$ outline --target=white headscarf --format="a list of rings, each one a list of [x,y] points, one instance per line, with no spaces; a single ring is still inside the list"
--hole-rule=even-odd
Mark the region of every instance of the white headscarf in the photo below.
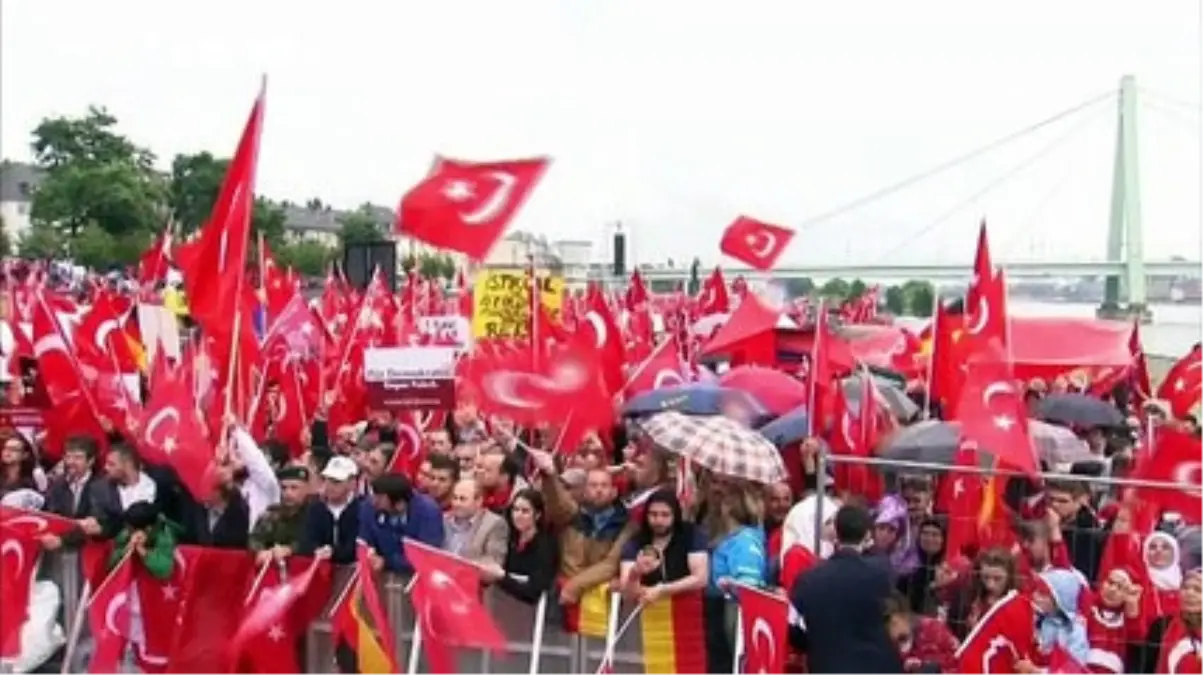
[[[821,542],[820,551],[814,551],[814,543],[816,538],[815,525],[816,510],[822,498],[822,516],[825,523],[833,519],[840,504],[834,500],[816,493],[807,497],[792,507],[786,517],[782,527],[782,543],[781,550],[782,562],[786,552],[795,544],[803,547],[821,559],[829,557],[834,549],[833,543],[825,540]]]
[[[1145,538],[1142,548],[1142,554],[1149,579],[1158,590],[1178,590],[1182,583],[1182,572],[1180,566],[1181,553],[1177,540],[1172,536],[1164,532],[1154,532]],[[1155,540],[1161,540],[1168,544],[1173,553],[1173,558],[1169,565],[1158,569],[1147,562],[1150,544]]]

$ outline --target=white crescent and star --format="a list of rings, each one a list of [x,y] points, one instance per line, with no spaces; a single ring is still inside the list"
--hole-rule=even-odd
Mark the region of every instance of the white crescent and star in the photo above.
[[[482,381],[482,386],[491,396],[495,400],[504,405],[514,408],[532,409],[540,407],[542,403],[519,396],[515,390],[517,383],[527,381],[532,378],[529,374],[512,371],[494,371],[485,375]]]
[[[975,335],[979,335],[984,330],[990,319],[990,306],[988,298],[983,297],[979,299],[978,312],[973,323],[965,329],[968,334]]]
[[[1203,463],[1196,461],[1189,461],[1178,464],[1173,473],[1173,482],[1180,485],[1197,487],[1203,484]]]
[[[19,581],[19,576],[25,568],[26,563],[24,550],[19,542],[9,539],[0,544],[0,561],[11,555],[16,559],[16,575]]]
[[[105,627],[108,632],[113,635],[128,639],[124,631],[116,626],[114,621],[117,614],[128,601],[128,594],[125,590],[114,595],[106,608],[105,615]]]
[[[1001,395],[1013,395],[1016,393],[1013,385],[1007,382],[997,381],[988,385],[983,389],[982,396],[983,405],[989,408],[992,404],[993,397]]]
[[[460,218],[468,226],[478,226],[493,221],[508,206],[517,183],[516,177],[506,171],[491,171],[487,174],[498,182],[498,186],[486,200],[475,210],[460,214]]]
[[[599,348],[603,347],[608,342],[608,332],[605,322],[597,311],[591,310],[584,316],[591,326],[595,334],[595,346]]]
[[[152,416],[145,427],[144,437],[150,442],[154,443],[155,432],[159,424],[165,422],[168,418],[172,418],[178,424],[180,420],[179,413],[175,408],[169,406],[161,409]]]
[[[767,657],[760,660],[762,667],[759,673],[768,673],[764,666],[770,666],[776,663],[776,647],[774,635],[767,621],[762,617],[757,617],[753,624],[751,637],[753,646],[759,651],[761,643],[760,637],[763,638],[764,649],[767,651]]]
[[[34,515],[20,515],[5,520],[4,524],[9,527],[15,528],[24,524],[29,524],[35,527],[33,534],[39,534],[48,529],[48,522],[44,518]]]
[[[766,259],[770,258],[777,246],[778,241],[777,237],[774,233],[767,231],[761,231],[747,235],[745,240],[754,255],[759,258]],[[757,246],[757,242],[763,242],[762,246]]]
[[[94,335],[94,343],[98,350],[105,351],[109,349],[108,344],[109,335],[112,331],[120,329],[115,319],[108,319],[99,324]]]
[[[407,424],[399,424],[397,427],[399,433],[405,436],[409,443],[409,457],[416,457],[419,453],[422,445],[420,435],[413,425]]]
[[[65,355],[69,355],[67,348],[62,336],[55,334],[49,334],[43,336],[37,340],[33,346],[34,356],[39,359],[53,351],[61,351]]]

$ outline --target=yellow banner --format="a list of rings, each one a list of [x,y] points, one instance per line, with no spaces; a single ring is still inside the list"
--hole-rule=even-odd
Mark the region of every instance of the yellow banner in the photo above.
[[[478,272],[474,286],[474,311],[472,319],[472,331],[475,339],[523,337],[528,334],[530,307],[528,300],[528,278],[526,269],[489,269]],[[541,303],[551,316],[558,320],[563,299],[564,281],[562,277],[537,272]]]

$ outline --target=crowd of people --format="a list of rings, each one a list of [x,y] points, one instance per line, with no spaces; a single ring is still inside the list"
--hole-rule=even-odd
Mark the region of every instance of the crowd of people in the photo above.
[[[357,538],[370,544],[374,569],[401,574],[413,572],[401,542],[406,536],[478,563],[481,580],[528,604],[549,592],[562,606],[577,603],[588,589],[607,583],[644,603],[685,592],[703,591],[709,672],[731,672],[733,655],[732,584],[785,589],[801,619],[793,630],[791,666],[801,672],[956,672],[956,648],[997,601],[1013,589],[1029,593],[1039,616],[1032,633],[1039,655],[1059,644],[1093,672],[1166,672],[1164,636],[1174,621],[1186,626],[1197,660],[1201,594],[1197,528],[1186,527],[1172,514],[1140,538],[1140,556],[1117,565],[1107,542],[1132,535],[1125,511],[1080,476],[1043,485],[1044,516],[1016,523],[1016,546],[978,551],[972,559],[946,550],[947,519],[933,510],[934,485],[928,476],[906,476],[878,504],[866,504],[856,495],[836,494],[829,477],[814,475],[814,461],[806,461],[805,492],[796,496],[787,483],[759,487],[699,471],[694,488],[682,490],[673,458],[620,429],[614,438],[591,437],[573,454],[553,455],[502,419],[482,419],[470,405],[461,405],[445,427],[426,431],[415,480],[389,471],[398,441],[393,417],[380,411],[361,424],[330,430],[320,412],[306,436],[307,448],[297,459],[271,438],[259,442],[235,426],[212,500],[198,504],[169,469],[144,463],[129,441],[112,432],[103,464],[97,464],[99,439],[72,435],[57,466],[41,466],[32,441],[10,433],[0,452],[0,502],[22,508],[40,508],[74,520],[79,528],[66,536],[44,535],[40,542],[48,552],[78,546],[88,538],[115,540],[117,557],[130,546],[153,574],[179,544],[250,550],[262,561],[297,555],[328,557],[336,564],[353,564]],[[1024,657],[1020,673],[1048,667]],[[811,457],[822,446],[809,439],[800,450]],[[823,532],[815,533],[815,510],[822,509]]]

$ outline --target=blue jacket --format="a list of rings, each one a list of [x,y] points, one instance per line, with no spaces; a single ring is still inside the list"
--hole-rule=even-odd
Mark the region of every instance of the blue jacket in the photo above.
[[[362,497],[356,496],[339,515],[338,519],[334,518],[326,504],[317,499],[311,500],[306,507],[303,527],[296,552],[300,555],[311,556],[316,549],[328,546],[332,549],[332,562],[339,565],[352,564],[356,561],[356,537],[361,530],[360,517],[365,502]]]
[[[385,570],[396,573],[411,573],[414,569],[406,558],[402,540],[408,537],[434,548],[441,548],[444,541],[444,525],[443,514],[436,502],[426,495],[415,492],[408,504],[406,513],[402,515],[378,513],[370,500],[364,500],[360,506],[359,527],[359,536],[383,558]]]
[[[764,533],[759,527],[741,527],[719,541],[711,555],[710,568],[710,583],[708,591],[711,595],[717,595],[721,593],[716,585],[718,580],[725,577],[748,586],[759,587],[766,585],[767,559]]]

